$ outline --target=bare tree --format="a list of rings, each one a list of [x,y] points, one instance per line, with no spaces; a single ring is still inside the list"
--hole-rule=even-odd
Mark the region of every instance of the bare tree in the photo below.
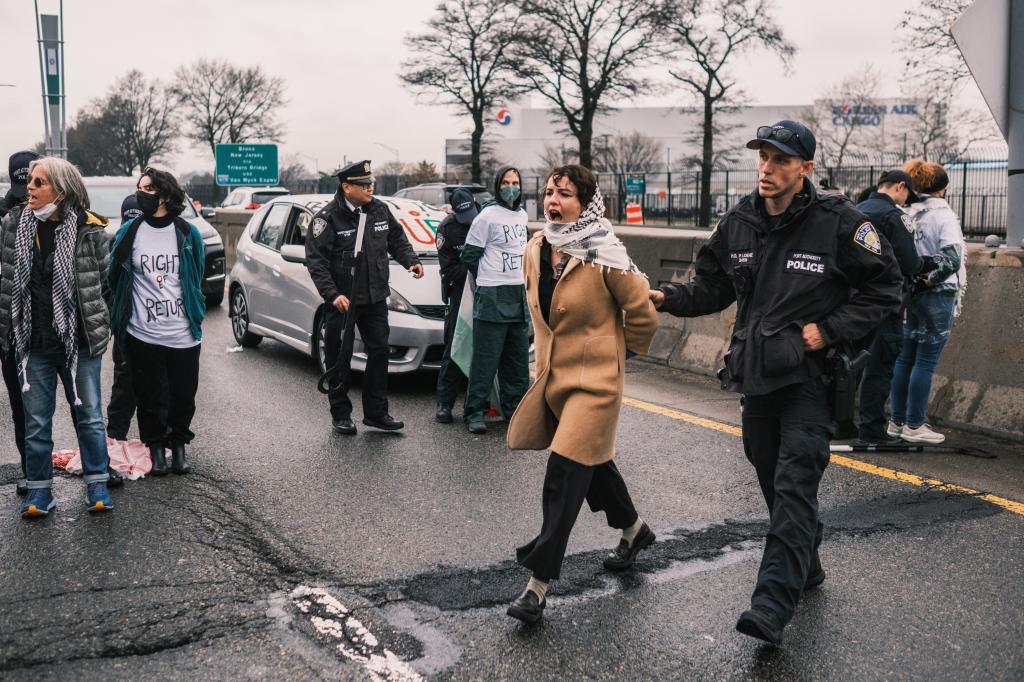
[[[411,184],[419,184],[442,181],[442,177],[438,171],[435,164],[425,160],[411,166],[408,179]]]
[[[158,80],[148,81],[139,70],[131,70],[116,82],[111,90],[108,106],[119,129],[118,135],[122,143],[130,147],[134,162],[141,172],[153,161],[158,160],[175,151],[175,142],[179,135],[179,125],[175,110],[175,95]]]
[[[698,224],[709,225],[711,220],[711,194],[710,187],[715,151],[715,117],[736,101],[739,94],[736,78],[731,72],[733,57],[757,49],[766,50],[778,56],[786,66],[796,50],[785,38],[781,27],[773,17],[773,0],[687,0],[679,3],[669,3],[673,10],[666,25],[685,57],[685,63],[669,72],[672,77],[686,86],[697,101],[702,114],[700,167],[701,173]]]
[[[907,94],[917,104],[906,130],[904,155],[942,162],[963,157],[971,147],[980,144],[1000,142],[1001,136],[990,114],[986,111],[957,106],[955,93],[951,90],[931,87],[916,87]]]
[[[435,97],[436,103],[457,107],[468,113],[472,121],[471,144],[471,179],[475,184],[481,181],[482,142],[488,119],[486,114],[497,102],[514,97],[524,91],[524,85],[514,79],[513,48],[520,37],[522,15],[510,4],[502,0],[445,0],[437,5],[435,15],[428,21],[428,32],[408,38],[415,57],[405,61],[400,79],[417,94]]]
[[[651,172],[660,161],[662,148],[657,141],[637,131],[624,135],[598,135],[594,153],[594,164],[597,171],[618,174],[641,172]]]
[[[905,12],[899,26],[904,36],[902,52],[906,60],[906,65],[912,77],[929,81],[940,80],[951,89],[971,79],[971,74],[953,38],[951,30],[952,25],[975,0],[932,0],[927,3],[920,3]]]
[[[543,149],[538,158],[539,163],[538,174],[544,174],[554,168],[573,163],[577,163],[579,158],[578,154],[574,148],[565,146],[564,142],[559,144],[545,143]]]
[[[876,98],[880,88],[880,76],[874,66],[868,65],[858,73],[847,77],[828,88],[823,94],[823,100],[804,110],[799,117],[814,133],[817,143],[817,155],[822,165],[836,171],[840,170],[850,152],[882,151],[884,144],[875,118],[885,115],[885,106]]]
[[[179,68],[176,73],[174,91],[183,110],[185,120],[189,126],[188,137],[197,143],[208,145],[213,156],[216,152],[216,145],[222,143],[242,143],[256,141],[281,141],[284,135],[283,128],[276,118],[279,111],[285,103],[284,94],[285,86],[282,78],[269,76],[259,67],[237,67],[222,60],[200,59],[190,66]]]
[[[300,181],[310,179],[313,175],[298,156],[294,155],[285,159],[285,163],[280,166],[278,184],[281,186],[293,189],[299,186]]]
[[[545,97],[554,105],[566,128],[577,139],[580,163],[588,167],[592,166],[593,123],[596,114],[607,107],[609,100],[639,95],[650,83],[643,75],[643,68],[662,55],[663,46],[661,21],[665,15],[660,3],[647,0],[523,0],[522,10],[526,15],[525,37],[520,47],[519,72],[537,93]]]
[[[68,146],[68,160],[77,165],[84,176],[104,176],[108,175],[125,176],[131,175],[135,167],[135,157],[130,146],[119,138],[119,128],[113,114],[106,106],[103,99],[94,99],[76,115],[74,122],[67,130]]]

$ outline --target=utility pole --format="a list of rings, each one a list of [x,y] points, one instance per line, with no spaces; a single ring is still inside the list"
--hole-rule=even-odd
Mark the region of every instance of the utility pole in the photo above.
[[[1024,248],[1024,1],[1017,0],[1010,3],[1009,52],[1009,97],[1007,139],[1009,149],[1008,160],[1008,217],[1006,242],[1008,246]]]
[[[60,0],[59,15],[39,15],[38,0],[35,0],[35,11],[42,91],[46,154],[63,158],[67,158],[65,70],[63,20],[63,0]]]

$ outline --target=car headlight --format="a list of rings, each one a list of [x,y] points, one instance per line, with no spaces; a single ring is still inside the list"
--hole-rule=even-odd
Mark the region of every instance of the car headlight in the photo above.
[[[418,314],[418,312],[412,304],[407,301],[404,297],[392,288],[389,288],[390,294],[387,300],[387,309],[396,312],[412,314]]]

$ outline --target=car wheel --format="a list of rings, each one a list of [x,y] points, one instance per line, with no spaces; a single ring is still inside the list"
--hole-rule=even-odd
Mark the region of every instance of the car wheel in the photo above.
[[[325,373],[327,369],[326,356],[326,343],[325,339],[326,333],[326,315],[321,313],[317,318],[314,351],[314,356],[321,375]]]
[[[263,337],[252,333],[248,331],[249,321],[247,302],[241,287],[237,287],[232,293],[229,313],[233,334],[237,343],[244,347],[255,347],[261,342]]]
[[[223,302],[224,296],[223,289],[221,291],[215,294],[208,295],[205,297],[206,307],[211,308],[220,306]]]

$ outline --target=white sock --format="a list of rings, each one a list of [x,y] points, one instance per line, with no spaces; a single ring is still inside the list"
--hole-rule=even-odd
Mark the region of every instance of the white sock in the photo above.
[[[546,597],[546,593],[548,589],[548,583],[541,581],[535,577],[531,577],[527,585],[527,589],[535,592],[540,598],[540,602],[543,603]]]
[[[622,530],[622,536],[629,544],[631,546],[643,524],[642,518],[638,517],[634,524]]]

